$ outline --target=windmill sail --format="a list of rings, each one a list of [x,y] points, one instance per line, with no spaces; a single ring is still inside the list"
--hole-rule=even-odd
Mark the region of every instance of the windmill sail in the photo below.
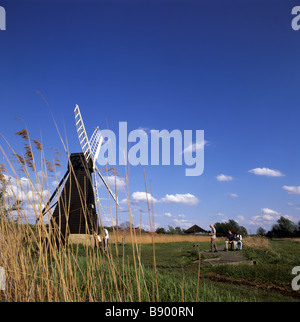
[[[117,199],[109,187],[107,183],[101,174],[96,165],[96,160],[98,157],[103,139],[100,129],[97,127],[92,135],[91,140],[88,140],[88,138],[83,121],[80,111],[79,107],[77,104],[74,110],[76,127],[79,140],[82,150],[85,156],[87,161],[91,158],[93,163],[93,170],[97,173],[107,189],[109,193],[112,197],[118,206],[118,201]],[[98,192],[99,191],[95,191],[95,196],[99,201]],[[97,183],[94,183],[96,190]],[[96,182],[96,177],[95,180]]]
[[[75,122],[78,136],[82,151],[83,152],[86,159],[87,161],[91,156],[91,149],[89,141],[82,118],[78,105],[77,104],[74,111],[75,115]]]
[[[93,133],[90,140],[90,144],[91,152],[93,157],[94,163],[98,157],[103,140],[100,129],[97,127]]]
[[[105,180],[96,166],[94,167],[96,168],[94,168],[104,184],[107,189],[112,197],[118,206],[118,201],[114,194],[112,192]]]

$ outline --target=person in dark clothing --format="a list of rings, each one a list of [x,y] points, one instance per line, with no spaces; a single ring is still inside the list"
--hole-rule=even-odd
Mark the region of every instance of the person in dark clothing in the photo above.
[[[231,247],[234,251],[235,249],[235,245],[234,241],[235,239],[235,235],[230,231],[232,230],[229,230],[227,236],[227,240],[225,242],[225,250],[228,251],[228,245],[231,245]]]

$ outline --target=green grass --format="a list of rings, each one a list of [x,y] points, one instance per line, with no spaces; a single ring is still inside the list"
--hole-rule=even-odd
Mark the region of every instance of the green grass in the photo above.
[[[300,301],[300,292],[296,292],[291,289],[291,282],[293,278],[291,272],[293,267],[299,265],[300,243],[289,241],[271,241],[271,249],[266,250],[244,249],[243,252],[247,258],[256,260],[258,265],[250,266],[246,265],[234,266],[227,265],[217,266],[201,266],[198,295],[197,301],[212,302],[221,301],[231,302],[262,301]],[[151,301],[155,300],[177,302],[182,300],[189,301],[196,301],[196,296],[199,252],[197,248],[193,247],[193,243],[184,242],[180,243],[155,244],[156,273],[153,264],[153,245],[140,245],[141,260],[144,279],[140,284],[140,295],[138,295],[137,287],[132,287],[126,299],[130,301]],[[132,246],[128,244],[124,246],[119,246],[119,258],[117,258],[116,253],[112,244],[112,257],[117,265],[120,265],[120,271],[126,270],[127,281],[132,285],[136,284]],[[85,259],[85,247],[79,247],[78,254],[80,269],[85,272],[87,263]],[[209,249],[209,243],[199,243],[199,250],[201,251]],[[126,290],[120,284],[120,291],[125,294]],[[112,281],[103,281],[109,286]],[[108,299],[111,295],[105,294]]]
[[[292,278],[291,272],[293,267],[299,265],[300,251],[300,243],[292,241],[271,241],[271,250],[260,250],[248,248],[242,250],[247,258],[257,261],[257,266],[238,266],[234,267],[228,266],[221,266],[209,269],[212,272],[226,276],[230,276],[239,279],[254,280],[264,282],[268,282],[288,288],[290,288]]]
[[[172,243],[161,243],[155,244],[154,250],[155,254],[156,266],[159,268],[173,268],[173,269],[185,267],[193,263],[199,259],[199,251],[201,252],[210,248],[210,243],[208,242],[197,243],[200,247],[192,247],[196,243],[188,242],[176,242]],[[153,267],[153,248],[152,244],[143,244],[138,246],[140,251],[142,264],[146,267]],[[124,251],[124,255],[125,257],[129,256],[131,265],[133,264],[132,251],[132,244],[127,244],[123,246],[119,246],[119,252],[122,256]],[[115,248],[112,248],[112,252],[115,257],[116,252]],[[202,254],[202,258],[206,258],[206,256]],[[220,255],[215,255],[216,258]]]

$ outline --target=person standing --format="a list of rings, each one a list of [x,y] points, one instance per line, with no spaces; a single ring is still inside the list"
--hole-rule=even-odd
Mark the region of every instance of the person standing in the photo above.
[[[97,249],[102,250],[102,243],[100,235],[99,235],[96,233],[94,234],[95,238],[95,244],[96,248],[99,248]]]
[[[105,250],[107,250],[109,238],[109,234],[107,229],[108,228],[104,227],[104,238],[105,246],[104,244]]]
[[[216,243],[216,230],[215,228],[211,223],[210,227],[211,229],[211,233],[210,231],[209,236],[211,236],[210,251],[210,253],[211,251],[212,253],[214,248],[214,252],[218,252],[217,250]]]

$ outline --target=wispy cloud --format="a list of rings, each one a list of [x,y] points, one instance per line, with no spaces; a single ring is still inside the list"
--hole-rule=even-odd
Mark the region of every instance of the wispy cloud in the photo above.
[[[277,211],[273,210],[269,208],[262,208],[261,211],[262,214],[258,215],[252,217],[249,223],[251,225],[255,225],[259,226],[269,225],[273,223],[279,219],[281,215],[281,213]],[[283,216],[286,217],[287,217],[287,215]]]
[[[204,146],[209,144],[209,142],[205,140],[199,143],[192,143],[186,147],[183,151],[183,153],[188,152],[195,152],[204,148]]]
[[[192,222],[185,219],[175,219],[177,218],[173,219],[173,222],[177,225],[184,228],[188,228],[192,226],[193,224]]]
[[[163,198],[159,199],[154,198],[150,193],[148,193],[137,191],[132,194],[132,201],[135,202],[147,202],[147,196],[149,202],[159,203],[174,204],[196,205],[201,201],[197,198],[197,197],[192,194],[189,193],[185,194],[166,194]]]
[[[124,187],[126,186],[126,182],[124,178],[117,176],[111,175],[105,176],[107,175],[103,175],[104,180],[105,180],[110,188],[115,188],[115,186],[119,189]],[[104,184],[100,178],[98,176],[97,179],[97,184],[100,186],[104,185]]]
[[[282,188],[287,191],[288,191],[288,194],[295,194],[299,195],[300,193],[300,186],[286,186],[285,184]]]
[[[257,168],[247,171],[250,173],[252,173],[256,175],[272,177],[281,177],[285,175],[278,170],[275,170],[267,168],[263,167],[265,168]]]
[[[261,210],[263,214],[275,215],[279,215],[280,213],[274,210],[267,208],[262,208]]]
[[[245,221],[245,217],[241,215],[238,215],[237,217],[239,221]]]
[[[291,202],[286,203],[290,206],[294,207],[295,209],[300,210],[300,204],[296,204]]]
[[[221,182],[226,181],[231,181],[235,179],[231,176],[229,175],[219,174],[221,175],[216,176],[217,181]]]

